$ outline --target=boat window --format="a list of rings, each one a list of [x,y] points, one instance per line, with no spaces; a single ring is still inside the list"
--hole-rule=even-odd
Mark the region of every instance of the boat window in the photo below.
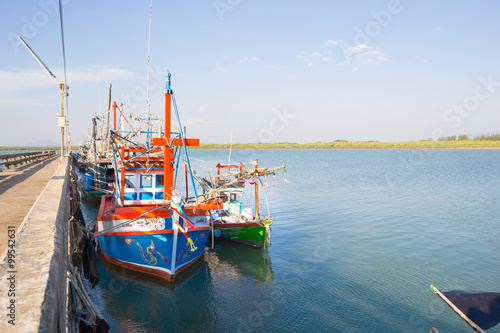
[[[141,188],[151,188],[152,186],[152,176],[150,175],[141,175]]]
[[[140,193],[140,200],[152,200],[153,198],[153,193],[151,192],[142,192],[144,193]]]
[[[237,198],[237,194],[235,193],[231,193],[230,196],[230,202],[238,201]]]
[[[164,175],[157,175],[156,178],[156,187],[159,188],[163,188],[164,186]]]
[[[137,200],[137,193],[125,193],[124,196],[124,200]]]
[[[136,188],[136,179],[135,175],[125,175],[125,188]]]

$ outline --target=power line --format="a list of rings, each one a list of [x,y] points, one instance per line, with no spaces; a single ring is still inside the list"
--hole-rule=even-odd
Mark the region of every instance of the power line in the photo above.
[[[66,93],[65,92],[66,102],[66,117],[69,119],[68,95],[67,90],[68,87],[67,84],[66,61],[65,54],[65,41],[64,37],[63,20],[62,6],[62,2],[63,1],[59,0],[59,4],[60,22],[61,29],[62,49],[63,57],[64,77],[64,86]]]

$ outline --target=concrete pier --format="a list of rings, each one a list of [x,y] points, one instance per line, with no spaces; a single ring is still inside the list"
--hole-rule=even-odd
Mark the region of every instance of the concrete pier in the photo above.
[[[49,159],[4,172],[0,176],[0,215],[1,227],[0,234],[3,252],[0,262],[0,332],[66,332],[68,239],[69,193],[69,177],[68,158],[63,159],[61,166],[57,156]]]
[[[0,254],[4,252],[6,248],[8,236],[8,226],[14,226],[16,231],[40,194],[56,171],[59,164],[60,156],[54,156],[44,160],[38,161],[32,164],[28,164],[15,168],[3,171],[0,175]]]

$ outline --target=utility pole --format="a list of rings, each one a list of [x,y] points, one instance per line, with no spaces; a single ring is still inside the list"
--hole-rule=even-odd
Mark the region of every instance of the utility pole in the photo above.
[[[58,126],[61,127],[61,161],[64,155],[64,135],[66,124],[66,119],[64,115],[64,100],[65,94],[67,97],[67,91],[68,87],[65,87],[64,83],[61,83],[57,78],[43,62],[29,46],[24,40],[21,36],[18,36],[19,39],[38,62],[44,69],[45,71],[59,82],[61,93],[61,113],[58,119]]]

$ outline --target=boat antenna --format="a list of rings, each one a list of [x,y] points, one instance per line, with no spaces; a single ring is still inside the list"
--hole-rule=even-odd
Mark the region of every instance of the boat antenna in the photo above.
[[[147,107],[147,122],[149,126],[150,124],[150,109],[149,88],[150,66],[150,52],[151,30],[152,8],[152,0],[150,0],[149,24],[148,45],[148,49],[147,70],[147,97],[146,95],[147,101],[146,99]],[[150,134],[150,129],[148,129],[147,132],[147,147],[149,150]]]

